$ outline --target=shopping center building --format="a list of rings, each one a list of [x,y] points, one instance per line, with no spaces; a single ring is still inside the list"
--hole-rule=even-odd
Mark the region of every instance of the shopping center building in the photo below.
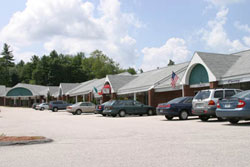
[[[194,96],[199,90],[214,88],[236,88],[244,90],[250,89],[250,50],[240,52],[231,54],[224,54],[200,52],[195,52],[190,62],[183,63],[164,67],[134,75],[128,73],[124,73],[115,75],[108,75],[104,78],[99,79],[95,79],[81,83],[62,83],[58,86],[50,87],[26,84],[18,84],[12,88],[7,88],[4,86],[0,86],[0,105],[17,106],[31,106],[32,103],[37,102],[44,102],[52,100],[63,100],[72,102],[85,101],[92,101],[96,103],[101,103],[113,99],[134,99],[146,104],[157,106],[158,103],[166,102],[174,98],[184,96]],[[174,89],[171,84],[171,78],[173,72],[178,76],[178,80]]]

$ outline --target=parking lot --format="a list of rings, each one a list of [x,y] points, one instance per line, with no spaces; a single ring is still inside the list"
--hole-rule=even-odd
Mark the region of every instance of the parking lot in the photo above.
[[[77,116],[62,111],[55,113],[48,111],[37,111],[32,109],[0,107],[1,111],[0,116],[0,134],[11,136],[36,135],[48,137],[55,141],[51,143],[35,145],[21,146],[10,146],[0,147],[0,166],[7,167],[60,167],[64,166],[109,167],[116,167],[120,166],[133,167],[150,167],[154,166],[158,167],[175,166],[212,166],[248,166],[250,162],[249,155],[250,141],[249,122],[241,122],[237,125],[232,125],[227,122],[220,122],[213,118],[208,122],[202,122],[194,117],[186,121],[182,121],[175,119],[171,121],[167,121],[164,116],[131,116],[122,118],[104,117],[93,114],[84,114]]]

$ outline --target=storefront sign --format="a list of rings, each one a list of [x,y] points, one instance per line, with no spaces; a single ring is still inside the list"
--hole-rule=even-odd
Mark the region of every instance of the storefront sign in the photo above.
[[[240,80],[228,80],[228,84],[239,83],[240,83]]]

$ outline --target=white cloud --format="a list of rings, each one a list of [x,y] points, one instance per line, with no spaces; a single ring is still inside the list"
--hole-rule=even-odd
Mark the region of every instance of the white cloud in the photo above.
[[[246,0],[204,0],[206,1],[217,7],[224,7],[228,5],[233,4],[244,2]]]
[[[180,38],[169,38],[164,45],[158,48],[145,48],[141,51],[144,55],[143,63],[142,64],[141,68],[144,70],[156,69],[158,67],[163,67],[167,65],[170,59],[174,61],[175,63],[179,63],[187,61],[190,57],[191,53],[187,48],[185,40]]]
[[[250,36],[246,36],[242,38],[244,39],[243,40],[245,44],[249,47],[250,47]]]
[[[82,2],[82,0],[27,0],[26,6],[25,10],[15,13],[9,22],[0,32],[0,37],[1,41],[5,41],[12,45],[19,48],[26,47],[32,47],[36,43],[43,43],[43,47],[47,52],[55,49],[59,52],[68,53],[74,53],[82,51],[88,53],[92,52],[96,49],[100,49],[110,57],[119,62],[123,66],[128,66],[134,64],[138,55],[136,48],[136,40],[129,36],[128,30],[131,26],[137,28],[144,27],[135,17],[132,13],[122,13],[120,7],[120,2],[117,0],[100,0],[100,4],[97,6],[90,2]]]
[[[244,31],[250,33],[250,27],[246,24],[242,25],[244,24],[240,24],[238,21],[234,23],[234,26],[238,29],[242,31]]]
[[[227,21],[227,15],[230,9],[222,7],[218,12],[215,19],[209,21],[206,28],[201,29],[201,31],[199,33],[201,36],[202,41],[204,42],[206,47],[211,51],[226,53],[228,53],[242,50],[247,49],[247,47],[242,41],[238,39],[234,40],[230,40],[227,33],[226,32],[224,27]]]

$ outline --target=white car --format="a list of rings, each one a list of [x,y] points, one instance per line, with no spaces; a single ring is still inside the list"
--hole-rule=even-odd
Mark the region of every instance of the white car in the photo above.
[[[74,115],[81,115],[81,113],[86,112],[90,113],[94,113],[95,111],[95,106],[96,108],[95,104],[94,104],[90,102],[80,102],[78,103],[77,103],[67,107],[67,111],[73,114]]]
[[[42,103],[38,105],[36,105],[36,109],[38,110],[42,110],[42,111],[46,109],[47,109],[48,111],[49,107],[48,103]]]

